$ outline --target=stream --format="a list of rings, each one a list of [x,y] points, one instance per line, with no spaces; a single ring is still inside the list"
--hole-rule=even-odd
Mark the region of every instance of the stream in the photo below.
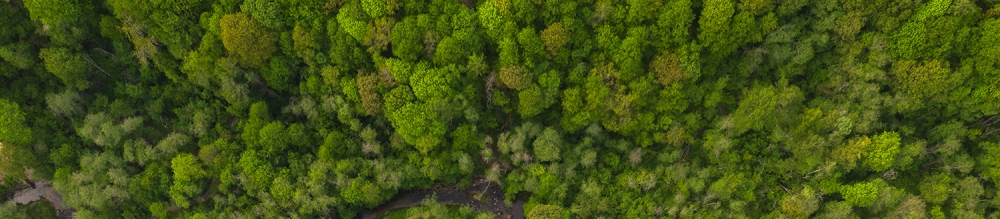
[[[410,207],[420,205],[424,199],[436,194],[436,201],[443,204],[452,205],[467,205],[481,211],[487,211],[493,213],[495,218],[506,219],[524,219],[523,208],[524,201],[518,200],[511,206],[507,206],[504,202],[504,192],[500,189],[500,185],[495,183],[491,183],[483,179],[478,178],[473,180],[473,184],[466,189],[462,190],[454,186],[440,187],[442,186],[436,186],[430,189],[413,190],[401,193],[397,195],[390,201],[371,210],[365,211],[360,214],[360,219],[375,219],[380,215],[394,209]]]
[[[436,195],[436,202],[448,205],[465,205],[470,206],[477,210],[490,212],[494,214],[495,218],[506,219],[524,219],[523,207],[524,201],[518,199],[510,207],[504,203],[504,194],[499,185],[477,177],[470,186],[463,190],[453,186],[438,186],[428,189],[421,189],[408,191],[397,194],[392,200],[373,209],[362,212],[359,218],[366,219],[374,219],[383,214],[394,209],[418,206],[427,198]],[[62,204],[62,196],[51,187],[51,182],[43,180],[33,181],[33,186],[16,192],[8,201],[20,204],[27,204],[44,198],[53,204],[58,217],[67,219],[72,218],[73,211]],[[192,205],[205,201],[212,193],[212,188],[217,184],[217,180],[213,179],[207,191],[201,196],[192,200]],[[180,206],[171,206],[169,210],[175,212],[180,210]]]
[[[72,210],[62,204],[62,196],[51,187],[51,182],[43,180],[40,180],[33,182],[33,187],[24,189],[16,193],[9,201],[12,201],[18,204],[27,204],[44,198],[53,204],[54,207],[59,218],[72,218]]]

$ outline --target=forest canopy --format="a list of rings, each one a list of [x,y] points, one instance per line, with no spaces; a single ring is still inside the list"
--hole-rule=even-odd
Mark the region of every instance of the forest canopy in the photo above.
[[[7,0],[0,3],[0,94],[0,194],[13,194],[12,186],[25,180],[49,180],[75,218],[354,218],[408,191],[447,187],[463,189],[481,181],[500,188],[505,204],[523,202],[524,216],[538,218],[1000,218],[1000,44],[1000,1],[996,0],[458,0],[222,0],[141,1],[125,0]],[[491,217],[489,209],[454,208],[428,201],[407,211],[415,217]],[[0,208],[1,218],[29,218],[24,211],[7,204]]]

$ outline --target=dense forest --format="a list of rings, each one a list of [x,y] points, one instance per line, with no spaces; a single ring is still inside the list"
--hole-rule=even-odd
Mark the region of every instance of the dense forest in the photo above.
[[[4,0],[0,5],[0,88],[0,172],[3,176],[1,218],[34,218],[42,207],[19,205],[6,201],[20,184],[49,180],[75,218],[355,218],[404,192],[437,187],[467,188],[479,180],[501,190],[503,203],[523,202],[523,214],[533,218],[1000,218],[1000,0],[274,0]],[[448,206],[429,200],[396,216],[490,218],[490,213],[464,206]]]

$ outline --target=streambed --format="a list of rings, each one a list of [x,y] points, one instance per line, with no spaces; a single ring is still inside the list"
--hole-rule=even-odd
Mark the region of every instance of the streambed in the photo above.
[[[373,209],[361,213],[359,218],[366,219],[374,219],[381,215],[394,209],[411,207],[416,206],[421,204],[423,200],[433,195],[436,195],[436,202],[449,205],[464,205],[473,207],[477,210],[490,212],[494,214],[495,218],[508,219],[523,219],[523,201],[519,200],[515,201],[511,206],[506,205],[504,201],[504,194],[499,185],[477,177],[470,186],[464,190],[454,186],[438,186],[428,189],[413,190],[399,193],[392,200]]]

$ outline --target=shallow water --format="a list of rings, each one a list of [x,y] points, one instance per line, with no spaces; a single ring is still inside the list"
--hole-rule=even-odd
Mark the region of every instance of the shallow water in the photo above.
[[[443,187],[436,187],[431,189],[406,191],[398,194],[392,200],[369,211],[366,211],[360,214],[360,218],[365,219],[376,219],[379,215],[394,209],[415,206],[421,204],[424,199],[434,194],[436,195],[436,201],[443,204],[452,205],[465,205],[470,206],[478,210],[492,212],[496,218],[509,219],[523,219],[523,201],[517,199],[511,207],[504,203],[504,194],[499,185],[487,182],[481,179],[476,179],[472,186],[466,189],[461,190],[453,186]]]
[[[62,196],[51,187],[51,183],[43,180],[34,181],[34,187],[24,189],[16,193],[9,201],[12,201],[18,204],[27,204],[40,199],[45,198],[52,203],[56,210],[56,213],[62,218],[67,218],[71,213],[62,203]]]

